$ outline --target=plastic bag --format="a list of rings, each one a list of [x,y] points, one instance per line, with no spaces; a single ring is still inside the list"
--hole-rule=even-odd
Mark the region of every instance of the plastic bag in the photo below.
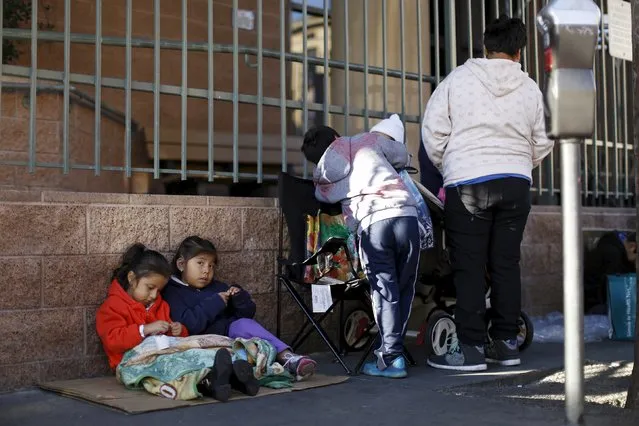
[[[534,333],[533,342],[542,343],[564,343],[564,318],[562,313],[554,312],[542,317],[535,317],[531,318],[534,328]],[[586,315],[584,318],[584,342],[597,342],[609,339],[609,320],[607,315]]]
[[[434,237],[432,221],[429,209],[410,176],[406,170],[401,170],[399,174],[409,192],[415,201],[418,214],[418,221],[420,237],[420,250],[426,250],[434,247]]]

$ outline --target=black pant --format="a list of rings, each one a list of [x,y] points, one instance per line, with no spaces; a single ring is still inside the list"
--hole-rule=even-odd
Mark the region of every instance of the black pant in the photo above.
[[[518,178],[502,178],[471,185],[463,185],[446,189],[445,224],[457,296],[455,319],[459,340],[468,345],[483,345],[486,336],[485,301],[486,267],[491,279],[491,318],[492,322],[491,335],[494,339],[515,339],[518,333],[517,322],[521,307],[520,246],[531,205],[530,198],[530,186],[527,180]]]

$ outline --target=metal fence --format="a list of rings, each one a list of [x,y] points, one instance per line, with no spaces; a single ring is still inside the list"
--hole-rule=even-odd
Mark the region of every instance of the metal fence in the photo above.
[[[255,0],[249,9],[241,10],[237,0],[224,1],[184,0],[171,2],[179,19],[171,19],[169,26],[179,27],[180,38],[164,37],[163,12],[169,3],[156,0],[146,14],[153,17],[151,37],[134,36],[134,0],[95,1],[92,7],[93,31],[72,31],[72,18],[80,1],[62,0],[32,0],[31,18],[26,27],[2,28],[0,41],[23,42],[28,48],[28,59],[0,66],[0,91],[18,87],[2,81],[4,76],[28,78],[29,107],[28,160],[0,160],[0,165],[26,167],[31,173],[39,168],[55,168],[70,174],[76,169],[93,170],[96,176],[105,170],[121,172],[128,177],[135,173],[146,173],[156,179],[168,176],[210,182],[267,184],[276,178],[278,169],[308,176],[309,167],[298,153],[302,134],[313,124],[329,124],[348,134],[367,129],[372,121],[397,111],[404,119],[415,159],[419,145],[419,125],[430,91],[456,66],[469,58],[483,55],[482,36],[486,23],[503,13],[523,18],[529,29],[529,43],[522,57],[522,68],[543,85],[543,50],[534,24],[537,11],[548,2],[541,0],[296,0]],[[583,198],[586,205],[633,206],[634,190],[632,142],[630,63],[609,56],[607,42],[607,1],[599,0],[603,15],[599,48],[595,63],[598,92],[596,131],[583,145]],[[60,162],[38,162],[36,98],[44,80],[57,84],[63,94],[62,145]],[[70,155],[69,104],[76,87],[92,88],[94,105],[94,164],[73,161]],[[123,94],[124,126],[124,164],[104,164],[100,156],[103,139],[100,120],[107,108],[102,95],[105,90],[116,90]],[[154,135],[148,142],[149,163],[138,167],[132,155],[132,132],[138,125],[133,101],[140,93],[152,96],[152,120],[138,124]],[[560,203],[558,156],[557,149],[534,173],[535,202],[543,205]],[[179,158],[172,162],[162,158],[163,130],[167,120],[179,128]],[[170,85],[161,78],[169,71],[160,61],[165,52],[179,52],[181,81]],[[62,45],[63,67],[44,66],[38,53],[43,43]],[[116,49],[123,58],[124,76],[104,75],[104,49]],[[77,46],[90,46],[93,50],[93,73],[71,67]],[[125,22],[123,34],[113,36],[106,27],[114,22],[104,20],[106,10],[120,4]],[[41,29],[39,16],[44,3],[63,10],[59,24],[48,30]],[[145,51],[151,52],[153,73],[150,79],[134,78],[134,60]],[[189,81],[190,62],[201,54],[206,77],[204,85]],[[207,118],[197,125],[189,125],[190,100],[202,100]],[[162,105],[165,99],[179,99],[179,119],[163,119]],[[200,158],[191,158],[194,130],[206,135],[201,144]],[[228,159],[222,155],[222,126],[229,126]],[[190,36],[194,18],[206,28],[206,37]],[[224,24],[232,35],[230,40],[216,31]],[[250,86],[244,76],[247,69],[254,70]],[[245,105],[253,108],[251,118],[240,111]],[[246,150],[252,150],[254,158],[246,160]],[[194,13],[195,7],[201,3],[203,13]],[[216,84],[218,78],[233,84]],[[265,161],[267,151],[275,160]],[[226,111],[224,120],[215,114]]]

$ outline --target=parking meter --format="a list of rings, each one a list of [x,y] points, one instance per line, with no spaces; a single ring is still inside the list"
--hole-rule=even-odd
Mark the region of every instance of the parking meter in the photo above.
[[[599,7],[591,0],[553,0],[538,13],[537,20],[537,27],[542,34],[545,64],[545,95],[548,136],[554,139],[591,137],[594,129],[595,115],[595,83],[593,64],[601,15]]]
[[[545,90],[546,124],[548,136],[560,141],[561,179],[561,207],[562,211],[564,328],[565,332],[564,348],[566,414],[567,423],[572,425],[583,424],[584,395],[583,391],[584,379],[583,303],[582,280],[583,262],[581,224],[580,161],[582,138],[590,137],[594,130],[596,89],[593,68],[594,56],[597,43],[601,13],[599,7],[591,0],[552,0],[537,15],[537,26],[543,37],[545,65]]]

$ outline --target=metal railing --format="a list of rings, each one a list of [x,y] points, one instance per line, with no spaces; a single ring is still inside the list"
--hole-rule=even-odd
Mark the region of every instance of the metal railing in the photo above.
[[[0,66],[0,91],[11,88],[2,82],[5,76],[28,78],[29,112],[28,158],[24,161],[0,159],[0,164],[25,167],[32,172],[41,167],[59,168],[63,174],[78,169],[121,171],[129,178],[133,173],[147,173],[155,179],[171,176],[208,182],[267,182],[276,179],[278,169],[306,176],[310,170],[299,153],[302,135],[312,124],[330,124],[348,135],[369,128],[372,119],[380,119],[395,111],[401,115],[413,139],[419,139],[419,125],[430,92],[457,64],[483,54],[482,35],[487,22],[504,13],[523,18],[529,29],[529,43],[522,57],[522,66],[537,82],[543,82],[543,53],[534,23],[537,11],[547,3],[543,0],[505,0],[483,1],[459,0],[301,0],[255,1],[252,10],[240,11],[238,0],[206,3],[206,15],[193,13],[194,3],[184,0],[170,7],[180,17],[170,21],[180,35],[179,39],[162,36],[167,25],[160,22],[166,3],[155,0],[152,9],[142,12],[152,18],[152,32],[141,37],[135,26],[140,12],[132,0],[108,2],[96,0],[93,7],[95,23],[90,30],[75,31],[70,25],[75,3],[70,0],[32,0],[32,19],[28,28],[2,28],[0,39],[29,44],[29,54],[16,63]],[[602,19],[600,45],[595,64],[598,89],[598,111],[595,135],[583,144],[583,198],[586,205],[634,205],[632,135],[629,63],[610,57],[607,44],[607,26]],[[61,153],[60,163],[42,162],[37,159],[37,95],[45,80],[61,88],[63,105]],[[72,92],[91,91],[95,105],[93,165],[73,160],[70,150],[69,102]],[[104,164],[100,154],[104,138],[100,130],[106,91],[117,91],[125,100],[119,107],[124,113],[123,165]],[[558,151],[553,153],[534,174],[535,202],[554,205],[560,202]],[[131,135],[138,120],[140,94],[152,97],[152,118],[139,124],[154,135],[148,142],[149,163],[145,166],[134,166]],[[63,19],[47,31],[39,30],[39,9],[45,2],[63,8]],[[107,75],[104,52],[115,49],[123,59],[124,76]],[[93,47],[93,70],[74,67],[72,57],[80,46]],[[180,81],[167,82],[163,77],[173,73],[161,58],[168,52],[179,52]],[[61,67],[37,54],[44,43],[55,46],[62,44],[63,63]],[[139,71],[134,62],[146,51],[152,55],[152,78],[135,78]],[[106,8],[122,8],[125,23],[123,31],[113,36],[115,22],[104,20]],[[205,102],[207,112],[197,125],[189,124],[189,116],[201,111],[188,106],[193,99]],[[162,147],[170,142],[179,146],[179,158],[163,158]],[[202,82],[188,78],[194,60],[205,70]],[[163,118],[172,100],[179,100],[179,118]],[[206,35],[191,35],[195,20],[206,29]],[[179,129],[177,140],[166,142],[167,128]],[[419,140],[408,141],[416,159]],[[254,109],[251,118],[242,112],[247,105]],[[202,148],[198,158],[192,158],[195,146]],[[602,11],[606,15],[606,0],[599,0]],[[254,160],[247,160],[245,152],[254,151]],[[247,71],[253,72],[251,84],[246,83]],[[275,160],[264,161],[268,152]]]

